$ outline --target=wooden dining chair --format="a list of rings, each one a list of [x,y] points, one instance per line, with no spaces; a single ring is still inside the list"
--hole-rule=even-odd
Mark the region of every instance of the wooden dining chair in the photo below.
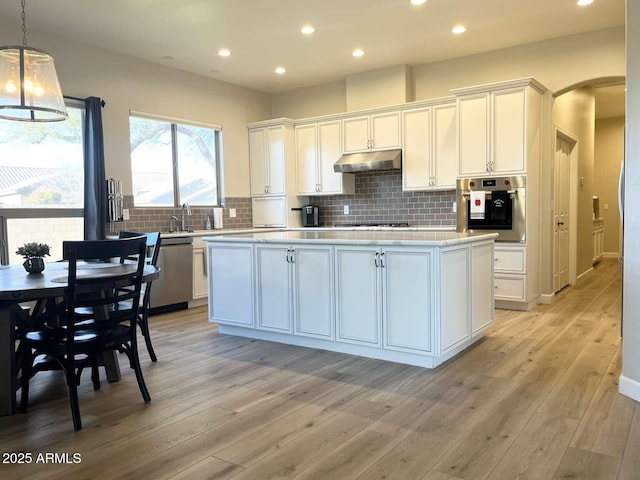
[[[154,363],[158,360],[152,344],[148,324],[150,305],[152,282],[146,282],[142,288],[142,298],[138,312],[138,323],[146,345],[150,358]],[[130,238],[140,236],[146,237],[147,256],[146,258],[147,264],[156,266],[158,259],[161,243],[161,236],[160,232],[141,233],[126,231],[120,231],[119,238]],[[121,257],[121,263],[127,260]]]
[[[97,379],[98,358],[102,353],[115,350],[125,353],[134,372],[145,404],[152,400],[145,384],[139,360],[137,341],[137,313],[140,302],[146,251],[146,240],[143,236],[125,239],[63,242],[63,258],[69,261],[68,286],[61,309],[59,326],[49,326],[23,334],[22,368],[21,385],[22,390],[20,412],[26,412],[28,404],[29,386],[34,361],[39,354],[55,359],[64,371],[68,387],[74,428],[79,431],[82,427],[77,389],[77,371],[91,364],[94,387]],[[110,264],[98,269],[95,264],[85,270],[77,262],[113,258],[137,258],[134,264]],[[79,319],[78,309],[90,309],[94,314],[93,322],[85,323],[86,313]],[[132,309],[119,310],[114,306],[122,302],[131,302]]]

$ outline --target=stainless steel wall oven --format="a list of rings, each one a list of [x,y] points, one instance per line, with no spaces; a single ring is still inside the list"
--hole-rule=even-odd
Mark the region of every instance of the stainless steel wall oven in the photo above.
[[[465,178],[457,180],[457,232],[481,233],[494,232],[499,234],[497,241],[526,242],[526,176],[513,176],[507,177]]]

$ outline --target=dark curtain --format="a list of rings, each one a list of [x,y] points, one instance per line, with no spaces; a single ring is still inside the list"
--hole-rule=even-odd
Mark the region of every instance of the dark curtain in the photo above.
[[[105,238],[106,213],[107,209],[106,204],[107,199],[104,158],[104,148],[103,131],[101,110],[105,103],[100,98],[94,97],[85,98],[86,107],[84,153],[84,186],[85,190],[84,199],[84,240],[100,240]]]

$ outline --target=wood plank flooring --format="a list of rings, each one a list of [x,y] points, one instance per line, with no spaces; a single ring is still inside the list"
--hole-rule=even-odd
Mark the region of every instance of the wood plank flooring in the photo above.
[[[144,405],[132,372],[123,364],[123,381],[93,391],[88,373],[82,378],[80,405],[85,429],[74,434],[63,376],[58,372],[42,372],[33,379],[29,413],[0,418],[0,450],[4,453],[30,452],[32,464],[0,463],[0,479],[223,479],[246,480],[288,479],[357,480],[480,480],[537,479],[640,480],[640,404],[617,393],[621,362],[620,316],[621,300],[620,268],[616,260],[605,260],[575,286],[563,290],[551,305],[541,305],[527,312],[496,310],[496,322],[476,346],[434,370],[261,341],[219,335],[216,325],[208,324],[204,307],[151,317],[151,330],[159,362],[151,363],[142,344],[144,373],[153,401]],[[80,463],[36,463],[38,453],[81,454]]]

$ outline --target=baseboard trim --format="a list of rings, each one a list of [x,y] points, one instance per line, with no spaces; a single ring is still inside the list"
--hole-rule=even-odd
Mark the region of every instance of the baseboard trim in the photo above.
[[[619,252],[604,252],[602,255],[603,258],[611,258],[618,259],[620,256]]]
[[[541,294],[539,298],[541,304],[545,304],[549,305],[553,303],[555,297],[555,293],[551,293],[553,294]]]
[[[636,401],[640,402],[640,382],[631,379],[621,374],[619,378],[619,393],[620,393]]]
[[[592,266],[591,268],[590,268],[584,272],[582,274],[578,275],[577,280],[579,280],[585,276],[590,273],[594,270]]]

